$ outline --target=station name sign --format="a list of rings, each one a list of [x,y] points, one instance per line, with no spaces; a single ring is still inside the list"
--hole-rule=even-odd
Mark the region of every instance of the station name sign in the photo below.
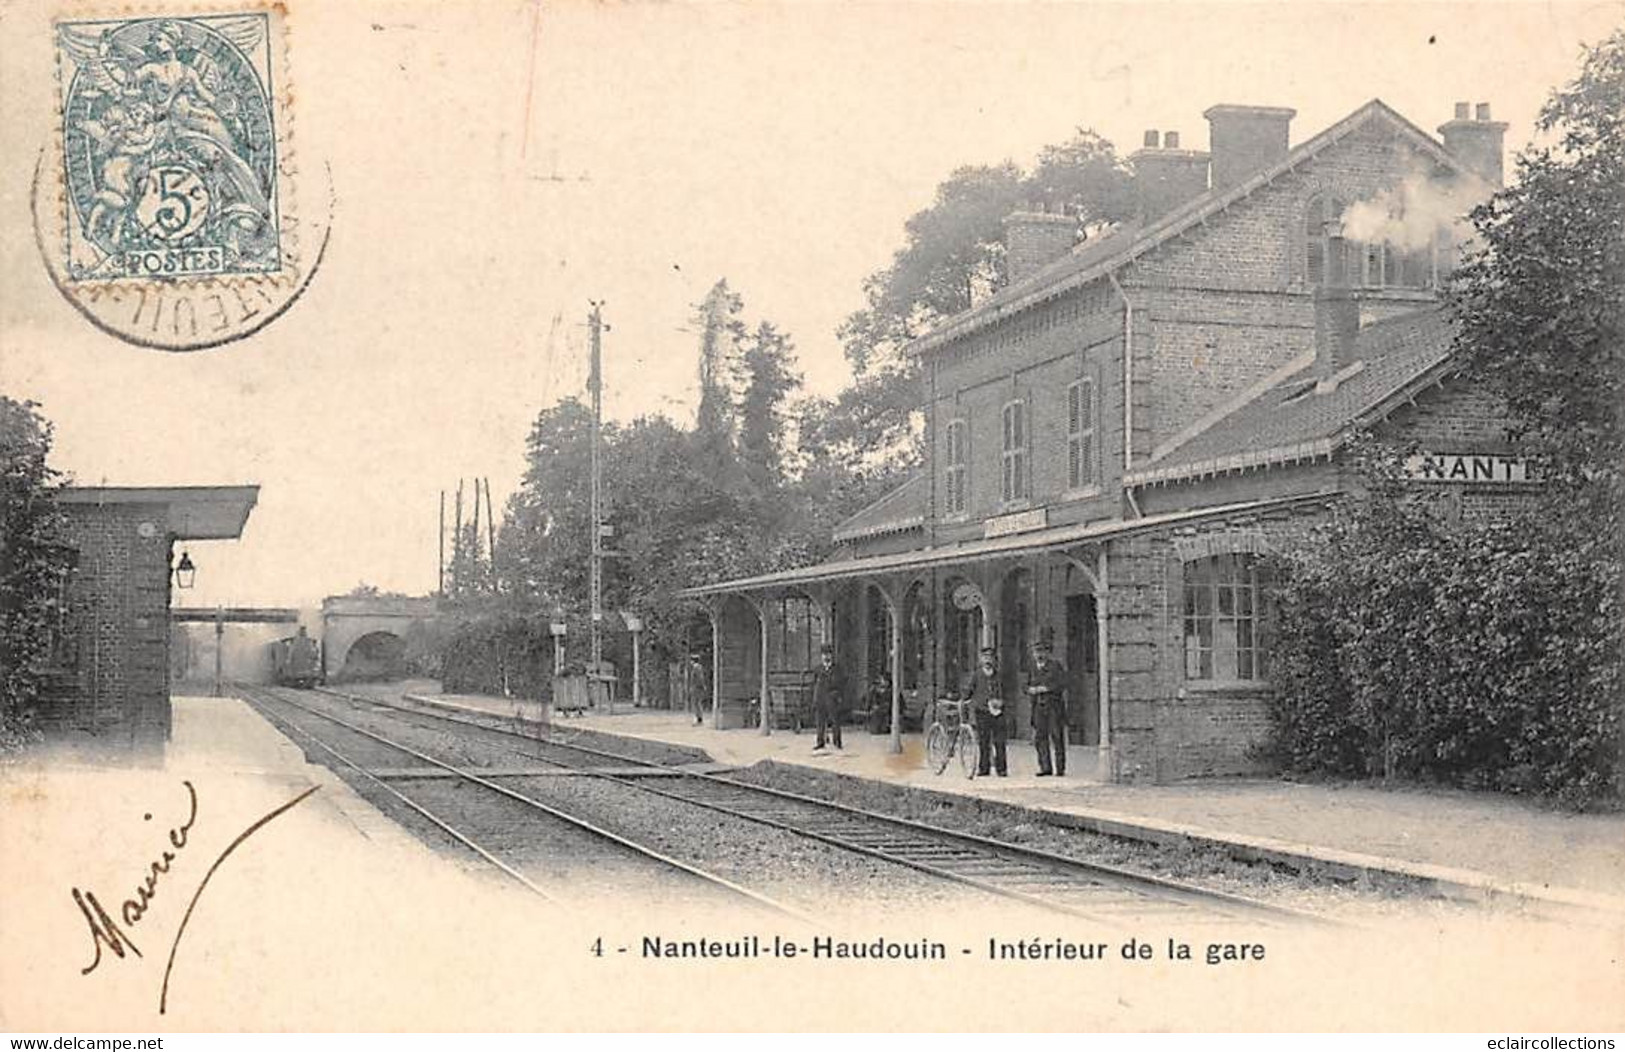
[[[991,518],[984,521],[984,538],[988,539],[1016,534],[1047,527],[1047,509],[1042,507],[1020,512]]]
[[[1405,463],[1405,472],[1408,478],[1424,481],[1467,483],[1514,484],[1535,481],[1524,458],[1495,454],[1467,454],[1421,454],[1408,457]]]

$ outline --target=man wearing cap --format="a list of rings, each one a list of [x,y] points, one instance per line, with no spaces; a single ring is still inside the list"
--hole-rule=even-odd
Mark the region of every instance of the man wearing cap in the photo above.
[[[842,710],[843,674],[835,664],[833,647],[825,643],[821,648],[820,667],[815,670],[811,688],[812,707],[817,736],[815,751],[826,748],[826,727],[832,729],[831,738],[836,749],[842,749],[840,715]]]
[[[970,674],[962,691],[975,726],[978,742],[978,775],[988,775],[991,767],[1001,777],[1007,776],[1007,753],[1008,727],[1004,715],[994,648],[986,647],[981,650],[979,667]]]
[[[1051,656],[1051,631],[1046,628],[1032,646],[1033,665],[1027,677],[1026,692],[1032,704],[1031,721],[1038,764],[1038,776],[1064,776],[1066,765],[1065,669]]]
[[[688,670],[687,693],[687,706],[697,725],[703,724],[704,714],[712,699],[710,676],[702,654],[696,651],[690,654],[690,666]]]

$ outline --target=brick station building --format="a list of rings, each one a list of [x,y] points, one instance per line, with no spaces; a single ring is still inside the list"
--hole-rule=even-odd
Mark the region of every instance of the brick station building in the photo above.
[[[1006,220],[1008,286],[913,343],[926,377],[927,469],[835,530],[836,554],[821,565],[687,590],[707,607],[713,632],[714,712],[719,727],[738,724],[752,697],[790,705],[823,640],[832,643],[855,696],[884,677],[898,710],[911,715],[955,688],[985,645],[996,646],[1018,735],[1028,734],[1028,705],[1018,686],[1033,638],[1047,634],[1071,677],[1068,723],[1077,774],[1127,782],[1246,772],[1266,727],[1269,674],[1258,560],[1359,485],[1345,443],[1358,428],[1426,451],[1412,463],[1418,486],[1448,487],[1464,507],[1527,497],[1527,483],[1494,405],[1453,376],[1452,327],[1434,292],[1456,260],[1448,219],[1501,184],[1504,125],[1462,103],[1435,138],[1377,99],[1295,146],[1289,108],[1225,105],[1208,108],[1210,153],[1181,149],[1176,133],[1150,133],[1132,158],[1139,215],[1103,237],[1075,245],[1076,220],[1034,208]]]
[[[171,634],[170,604],[177,542],[239,538],[258,496],[258,486],[72,487],[61,490],[56,499],[66,521],[67,572],[61,577],[57,621],[52,625],[47,680],[34,718],[37,725],[55,736],[82,731],[112,746],[148,751],[159,749],[170,735],[169,653]]]

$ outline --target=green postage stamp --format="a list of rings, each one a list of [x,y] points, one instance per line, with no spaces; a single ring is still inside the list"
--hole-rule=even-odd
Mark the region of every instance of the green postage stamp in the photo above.
[[[63,295],[98,327],[128,342],[170,350],[193,350],[225,343],[257,331],[291,306],[314,271],[328,224],[298,201],[289,128],[285,9],[275,4],[262,9],[64,19],[53,24],[59,87],[58,143],[43,159],[36,190],[36,216],[44,259]]]
[[[57,23],[56,32],[64,79],[61,118],[68,203],[70,207],[67,271],[70,280],[174,278],[209,274],[264,274],[279,271],[277,145],[268,15],[261,14]]]

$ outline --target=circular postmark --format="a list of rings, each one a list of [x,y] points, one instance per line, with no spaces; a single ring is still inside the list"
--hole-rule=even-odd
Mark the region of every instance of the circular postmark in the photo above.
[[[275,6],[230,14],[82,19],[55,23],[60,101],[56,148],[43,150],[32,191],[37,243],[52,280],[69,304],[100,330],[132,344],[171,351],[199,350],[239,340],[262,329],[293,306],[318,270],[331,227],[332,195],[325,168],[299,172],[291,144],[283,8]]]

